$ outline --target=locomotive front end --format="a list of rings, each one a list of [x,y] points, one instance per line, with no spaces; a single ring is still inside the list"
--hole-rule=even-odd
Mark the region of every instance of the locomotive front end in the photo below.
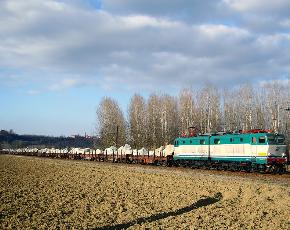
[[[287,162],[287,158],[286,149],[285,139],[283,135],[277,134],[268,134],[267,137],[268,145],[269,145],[267,157],[267,165],[272,168],[276,168],[280,170],[285,170]]]

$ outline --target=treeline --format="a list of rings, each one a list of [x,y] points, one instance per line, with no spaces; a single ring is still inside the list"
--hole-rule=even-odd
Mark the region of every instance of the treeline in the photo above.
[[[211,85],[207,85],[200,89],[183,89],[177,97],[166,94],[151,94],[147,100],[140,95],[136,94],[132,97],[126,113],[122,111],[117,101],[109,97],[103,98],[97,110],[98,130],[102,147],[115,146],[119,146],[128,143],[134,148],[138,148],[145,147],[150,149],[158,147],[162,145],[171,143],[180,133],[188,128],[193,126],[201,133],[211,133],[221,131],[246,130],[253,129],[268,129],[284,134],[289,144],[290,132],[290,101],[289,97],[290,89],[290,79],[287,84],[276,82],[267,83],[261,86],[245,85],[229,89],[219,89]]]
[[[44,148],[48,147],[49,148],[65,148],[72,147],[89,148],[93,148],[99,145],[99,140],[96,138],[87,138],[83,136],[67,137],[62,137],[64,136],[58,137],[45,136],[35,135],[20,135],[10,131],[0,130],[0,148],[4,149],[13,148],[23,148],[27,147]]]

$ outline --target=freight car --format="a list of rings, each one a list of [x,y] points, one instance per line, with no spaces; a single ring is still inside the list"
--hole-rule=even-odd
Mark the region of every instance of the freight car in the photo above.
[[[283,173],[286,169],[286,165],[287,161],[285,139],[283,135],[274,133],[267,130],[250,130],[248,131],[241,131],[234,133],[222,133],[198,135],[191,133],[191,135],[176,138],[174,142],[174,153],[171,160],[174,165],[189,166],[195,168],[213,168],[227,170],[239,170],[254,171],[276,173]]]

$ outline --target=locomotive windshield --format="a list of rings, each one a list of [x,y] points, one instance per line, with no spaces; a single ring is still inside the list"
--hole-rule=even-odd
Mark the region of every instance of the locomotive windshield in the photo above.
[[[284,136],[282,135],[272,135],[268,136],[268,144],[271,145],[284,144],[285,140]]]

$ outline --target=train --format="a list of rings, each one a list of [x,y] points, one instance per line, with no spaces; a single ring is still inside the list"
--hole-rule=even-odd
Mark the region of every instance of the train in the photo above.
[[[241,130],[237,132],[223,132],[211,134],[196,134],[191,132],[189,135],[176,138],[174,142],[174,152],[172,158],[172,164],[193,167],[198,167],[222,169],[239,171],[244,170],[250,172],[254,171],[265,172],[282,173],[286,171],[287,157],[285,139],[283,135],[275,133],[269,130],[249,130],[245,131]]]
[[[40,149],[35,148],[7,149],[1,150],[2,153],[56,158],[86,160],[119,163],[138,164],[148,164],[168,166],[210,169],[237,171],[255,172],[276,173],[282,174],[286,172],[287,160],[289,163],[289,152],[288,155],[284,136],[269,130],[242,130],[231,132],[222,132],[203,134],[195,132],[194,128],[189,128],[187,132],[183,132],[180,136],[175,139],[173,143],[150,151],[144,148],[138,150],[132,148],[127,144],[118,148],[113,146],[105,149],[105,150],[85,148],[83,149],[79,148],[61,149],[50,148]]]

